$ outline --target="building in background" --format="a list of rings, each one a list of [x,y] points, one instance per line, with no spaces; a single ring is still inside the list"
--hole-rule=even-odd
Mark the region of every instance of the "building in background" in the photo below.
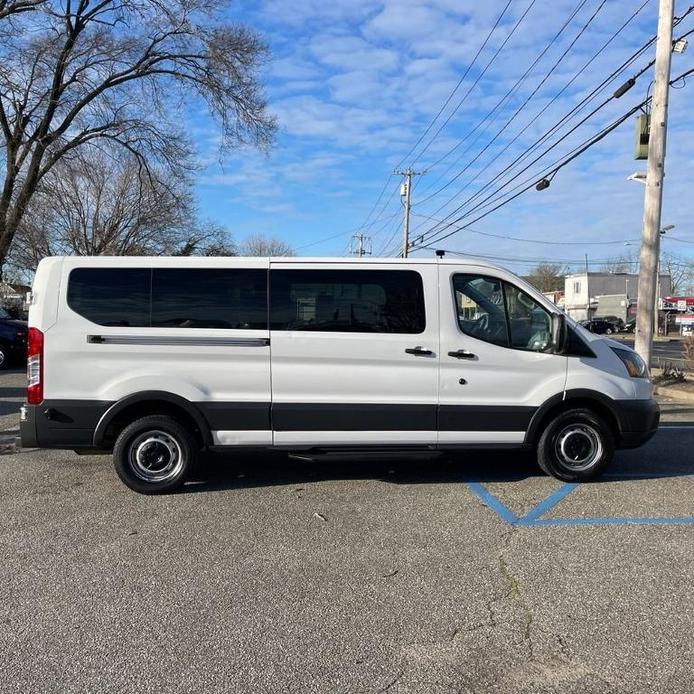
[[[544,296],[554,304],[564,310],[564,292],[559,290],[555,291],[542,292]]]
[[[625,273],[591,272],[569,274],[565,278],[565,311],[576,320],[584,320],[599,315],[615,315],[625,321],[635,314],[635,309],[638,298],[638,275]],[[658,296],[665,297],[671,293],[671,278],[669,274],[660,274],[659,281]],[[610,297],[609,301],[603,301],[603,307],[599,308],[600,297]],[[614,313],[615,308],[620,308],[620,313]]]
[[[23,310],[26,294],[31,288],[25,285],[0,281],[0,306],[8,310],[16,312]]]

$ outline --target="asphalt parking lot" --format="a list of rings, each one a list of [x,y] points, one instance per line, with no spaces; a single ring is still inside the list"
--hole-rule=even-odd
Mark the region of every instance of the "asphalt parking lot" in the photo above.
[[[470,453],[455,459],[427,456],[307,461],[278,456],[209,457],[185,492],[160,498],[135,495],[118,482],[109,457],[81,457],[69,452],[25,451],[1,456],[0,574],[0,688],[4,693],[137,692],[405,692],[526,693],[691,692],[694,688],[694,454],[694,408],[665,402],[662,430],[641,450],[619,452],[610,473],[601,482],[574,487],[540,475],[529,456],[516,453]],[[24,375],[5,371],[0,377],[0,430],[15,430]]]

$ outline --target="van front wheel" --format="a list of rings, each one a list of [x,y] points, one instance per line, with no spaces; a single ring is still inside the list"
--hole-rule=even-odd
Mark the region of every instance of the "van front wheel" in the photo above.
[[[589,481],[599,476],[612,459],[614,452],[614,436],[605,422],[588,409],[574,409],[560,414],[550,422],[540,438],[537,450],[538,464],[545,473],[566,482]]]
[[[115,469],[121,480],[130,488],[140,493],[147,494],[169,493],[180,487],[185,481],[193,465],[197,449],[196,442],[188,429],[171,417],[160,415],[151,415],[139,419],[124,428],[116,440],[113,452]]]

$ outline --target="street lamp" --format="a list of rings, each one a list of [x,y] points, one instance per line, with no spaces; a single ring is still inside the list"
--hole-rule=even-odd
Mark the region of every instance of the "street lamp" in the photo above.
[[[660,278],[660,246],[659,244],[658,253],[658,260],[656,268],[656,291],[654,309],[654,335],[657,336],[658,332],[660,295],[661,291]],[[645,174],[641,174],[637,172],[628,177],[628,180],[633,180],[645,183]],[[664,226],[660,230],[660,236],[663,237],[669,231],[675,229],[675,224],[669,224]],[[625,242],[624,246],[631,246],[631,242]],[[627,284],[626,292],[628,298],[628,284]]]
[[[660,277],[660,242],[658,245],[658,254],[656,276],[656,295],[654,311],[654,335],[658,336],[659,312],[660,297],[661,292]],[[662,227],[659,232],[661,237],[665,235],[669,231],[673,230],[676,226],[673,224],[669,224]],[[667,329],[667,324],[664,328]]]

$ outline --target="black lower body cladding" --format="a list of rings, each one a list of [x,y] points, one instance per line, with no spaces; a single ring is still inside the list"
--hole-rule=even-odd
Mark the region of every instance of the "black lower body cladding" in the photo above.
[[[210,431],[229,430],[321,431],[478,431],[531,431],[534,415],[542,416],[542,408],[509,406],[362,404],[300,404],[280,403],[273,406],[269,403],[198,402],[189,404],[200,416]],[[47,400],[39,405],[24,405],[20,427],[22,446],[30,447],[77,449],[94,447],[96,428],[115,403],[103,401],[73,400]],[[616,448],[634,448],[648,441],[657,431],[660,413],[656,400],[609,400],[603,397],[599,402],[609,408],[617,422]]]

